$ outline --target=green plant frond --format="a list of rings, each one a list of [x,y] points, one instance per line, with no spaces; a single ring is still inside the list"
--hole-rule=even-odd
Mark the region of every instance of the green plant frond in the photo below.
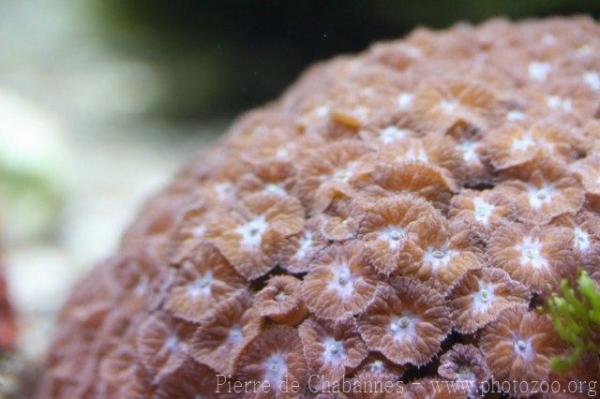
[[[584,303],[578,299],[576,295],[574,290],[569,286],[566,280],[563,280],[561,284],[562,291],[563,295],[567,302],[570,307],[572,307],[572,311],[576,313],[581,315],[586,313],[587,309]]]
[[[596,309],[594,309],[590,310],[589,315],[590,319],[596,324],[600,325],[600,308]]]
[[[560,373],[564,373],[570,370],[577,362],[581,356],[583,352],[582,348],[578,347],[573,350],[570,355],[563,357],[553,357],[551,361],[551,365],[552,369]]]
[[[595,309],[600,310],[600,293],[597,289],[592,279],[588,276],[586,272],[582,272],[582,273],[578,280],[578,284],[579,290],[585,297],[591,303]]]
[[[562,281],[558,293],[553,294],[547,303],[546,311],[551,318],[557,334],[572,347],[569,354],[561,357],[554,357],[551,362],[552,367],[555,371],[564,373],[574,366],[584,352],[594,352],[600,354],[600,342],[596,342],[597,338],[600,333],[600,292],[594,282],[585,271],[581,271],[574,288],[566,279]]]

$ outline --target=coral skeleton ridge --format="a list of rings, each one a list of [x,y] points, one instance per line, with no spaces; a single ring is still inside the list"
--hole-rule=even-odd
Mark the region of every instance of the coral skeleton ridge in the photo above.
[[[403,39],[377,44],[357,56],[343,56],[311,67],[279,100],[239,117],[220,144],[185,165],[173,181],[149,201],[125,233],[118,253],[100,264],[77,285],[59,317],[59,326],[38,393],[38,398],[468,398],[483,394],[486,381],[518,381],[526,383],[504,391],[507,396],[580,397],[586,390],[557,395],[542,392],[538,381],[562,381],[551,368],[551,358],[568,354],[569,346],[555,333],[550,317],[537,309],[560,287],[562,279],[573,280],[581,267],[597,280],[600,276],[600,26],[591,19],[578,16],[512,23],[498,18],[477,27],[461,23],[445,31],[416,30]],[[588,356],[572,372],[572,380],[580,381],[599,368],[597,356]],[[390,392],[373,392],[373,382],[394,387]],[[459,390],[449,383],[470,381]]]

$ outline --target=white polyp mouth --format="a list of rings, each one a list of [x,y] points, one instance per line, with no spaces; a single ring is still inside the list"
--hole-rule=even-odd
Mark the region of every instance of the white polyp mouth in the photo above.
[[[514,349],[517,354],[522,358],[526,360],[530,360],[532,359],[534,354],[533,352],[533,348],[529,339],[519,339],[514,342]]]
[[[405,129],[400,129],[394,126],[390,126],[380,131],[379,135],[379,139],[385,144],[389,144],[398,141],[403,140],[409,137],[410,131]]]
[[[329,288],[337,292],[340,297],[346,298],[350,296],[354,293],[354,278],[348,265],[344,264],[338,265],[332,265],[332,278],[328,285]]]
[[[506,116],[507,120],[512,121],[518,121],[523,120],[527,117],[526,116],[523,112],[516,110],[511,110],[513,111],[509,111]]]
[[[529,201],[530,206],[534,209],[540,209],[543,205],[550,204],[552,201],[555,190],[552,185],[547,184],[541,187],[537,187],[531,186],[528,193]]]
[[[549,108],[559,110],[561,110],[565,112],[571,112],[572,110],[572,103],[571,99],[567,98],[563,98],[559,96],[549,96],[546,100],[546,104]]]
[[[414,98],[414,94],[406,92],[402,92],[398,97],[397,100],[398,107],[402,109],[406,109],[410,107],[412,105]]]
[[[374,373],[381,373],[387,370],[386,369],[384,362],[380,360],[377,360],[372,362],[369,368],[370,371]]]
[[[280,303],[285,301],[288,299],[288,295],[283,289],[279,289],[274,296],[274,299],[275,301]]]
[[[344,346],[343,341],[339,341],[332,337],[326,337],[323,343],[324,350],[323,355],[323,359],[324,363],[329,364],[337,364],[343,362],[346,355],[346,351]]]
[[[467,163],[473,164],[474,163],[479,163],[480,161],[477,151],[478,144],[473,141],[464,141],[458,145],[463,155],[463,160]]]
[[[424,163],[429,162],[429,158],[426,152],[423,148],[418,147],[420,148],[411,147],[407,151],[402,158],[402,160],[411,161],[426,162]]]
[[[282,187],[278,184],[270,183],[272,184],[267,184],[264,188],[265,192],[283,196],[287,195],[287,191]]]
[[[349,181],[353,176],[357,165],[356,162],[351,162],[343,168],[340,168],[336,170],[335,171],[332,176],[331,176],[333,180],[337,180],[342,182],[345,183]]]
[[[488,310],[491,306],[494,300],[495,296],[495,286],[492,284],[484,282],[480,282],[479,287],[479,291],[473,295],[473,306],[476,311],[480,312],[484,312]]]
[[[236,228],[235,231],[242,236],[241,241],[241,245],[243,249],[249,250],[253,250],[261,246],[262,241],[262,237],[264,233],[269,229],[269,225],[265,217],[262,215],[257,217],[249,222],[243,225]]]
[[[530,133],[526,133],[519,137],[514,138],[512,142],[511,149],[514,152],[524,152],[535,146],[535,141]]]
[[[360,120],[362,120],[366,119],[369,115],[371,111],[366,107],[362,106],[358,106],[353,109],[353,115]]]
[[[407,234],[404,228],[393,226],[392,227],[388,227],[384,229],[378,233],[378,238],[386,242],[391,250],[398,250],[406,238]]]
[[[211,288],[214,281],[214,277],[212,271],[210,270],[205,273],[190,283],[187,287],[189,295],[193,298],[201,296],[210,296],[211,292]]]
[[[466,363],[466,360],[462,359],[464,363],[457,364],[456,367],[456,373],[459,377],[462,380],[467,381],[471,381],[475,382],[477,380],[477,376],[473,370],[473,368],[472,364]]]
[[[135,284],[134,292],[136,296],[141,296],[146,294],[149,288],[150,282],[148,276],[144,275],[143,274],[136,285]]]
[[[320,106],[315,109],[314,112],[318,117],[323,118],[329,115],[330,111],[329,107],[327,106]]]
[[[205,235],[207,228],[206,230],[206,226],[205,226],[201,224],[195,226],[192,231],[192,235],[197,238],[201,238]]]
[[[243,341],[243,337],[242,328],[239,326],[234,326],[230,328],[227,338],[227,342],[234,344],[238,344]]]
[[[439,107],[442,111],[443,112],[447,114],[451,114],[455,112],[458,108],[459,104],[457,100],[452,99],[450,100],[443,100],[439,103]]]
[[[276,389],[281,385],[280,382],[283,381],[287,373],[288,373],[288,369],[285,357],[282,353],[275,353],[270,356],[265,360],[263,364],[265,372],[265,381],[268,381],[273,388]]]
[[[489,291],[485,289],[481,289],[479,292],[479,297],[480,297],[482,302],[488,303],[491,295]]]
[[[419,47],[409,44],[405,43],[401,48],[400,50],[407,55],[412,58],[419,58],[423,56],[423,52]]]
[[[223,200],[227,198],[233,193],[234,189],[234,185],[228,182],[221,182],[223,183],[218,183],[213,186],[215,191],[217,195],[220,200]]]
[[[276,152],[275,153],[275,157],[280,160],[286,160],[290,158],[290,153],[288,149],[289,148],[281,147],[283,148],[278,148]]]
[[[388,329],[390,333],[394,338],[396,340],[401,341],[409,339],[415,336],[415,329],[416,319],[413,315],[409,314],[403,314],[403,315],[394,317],[390,322]]]
[[[429,247],[425,253],[424,260],[425,263],[430,265],[434,271],[435,270],[446,267],[454,255],[454,251],[448,249],[447,247],[443,246],[444,247],[437,248]]]
[[[440,249],[436,249],[432,251],[432,256],[437,259],[441,259],[445,257],[446,255],[446,251]]]
[[[169,352],[171,352],[175,350],[179,344],[179,340],[177,336],[173,335],[168,337],[164,344],[164,349],[168,351]]]
[[[597,72],[589,71],[584,73],[583,78],[584,82],[592,89],[596,91],[600,91],[600,76]]]
[[[536,268],[547,268],[549,264],[546,258],[542,254],[541,243],[537,240],[530,237],[525,237],[522,242],[522,243],[517,246],[517,248],[521,255],[520,262],[522,266],[531,265]]]
[[[541,62],[531,62],[528,66],[528,72],[529,76],[532,80],[539,81],[545,81],[552,68],[550,64]]]
[[[574,228],[574,241],[576,249],[580,251],[581,252],[586,252],[589,248],[591,243],[590,242],[590,235],[585,231],[579,227]]]
[[[486,201],[480,197],[476,197],[473,201],[474,207],[474,212],[476,220],[482,224],[485,225],[489,224],[489,221],[494,211],[495,206]]]
[[[343,182],[347,182],[352,176],[352,171],[351,171],[347,169],[341,169],[336,171],[333,175],[334,179],[339,180]]]
[[[589,44],[585,44],[581,46],[576,50],[576,56],[580,58],[589,56],[590,55],[593,53],[593,48]]]
[[[299,243],[299,247],[295,255],[296,259],[301,259],[305,258],[308,252],[312,246],[313,244],[313,236],[311,232],[307,232],[302,238]]]
[[[410,325],[410,320],[409,318],[404,316],[399,318],[391,323],[390,330],[395,333],[401,330],[403,330],[409,327]]]

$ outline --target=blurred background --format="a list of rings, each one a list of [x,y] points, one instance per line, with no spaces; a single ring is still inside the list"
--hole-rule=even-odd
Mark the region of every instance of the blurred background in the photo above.
[[[112,253],[121,233],[142,200],[166,182],[181,163],[219,136],[237,113],[275,98],[309,63],[343,52],[357,52],[375,40],[398,37],[421,25],[440,29],[459,21],[478,22],[494,16],[517,18],[552,15],[589,14],[597,18],[600,14],[600,2],[588,0],[458,0],[450,2],[431,0],[402,1],[384,0],[361,1],[187,0],[0,0],[0,224],[11,297],[20,317],[21,346],[29,358],[40,359],[52,333],[52,319],[73,282],[98,260]]]

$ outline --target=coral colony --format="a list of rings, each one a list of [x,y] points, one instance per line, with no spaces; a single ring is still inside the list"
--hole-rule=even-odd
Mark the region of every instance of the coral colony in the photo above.
[[[572,346],[557,333],[551,318],[543,309],[550,298],[584,269],[597,283],[600,279],[600,26],[590,19],[581,17],[512,23],[496,19],[477,27],[461,24],[440,33],[419,28],[403,40],[376,44],[359,56],[344,56],[312,67],[277,101],[240,117],[220,144],[184,167],[173,182],[148,202],[123,237],[119,253],[99,265],[77,286],[59,317],[59,327],[38,394],[39,398],[459,398],[483,396],[580,398],[595,395],[600,371],[598,355],[583,355],[562,375],[551,364],[571,354]]]

